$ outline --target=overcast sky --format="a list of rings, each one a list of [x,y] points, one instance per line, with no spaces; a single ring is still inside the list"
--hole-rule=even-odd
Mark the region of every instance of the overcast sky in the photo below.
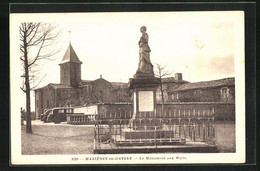
[[[118,81],[127,82],[135,73],[138,65],[139,55],[139,51],[138,42],[141,36],[140,29],[143,25],[147,27],[147,32],[149,36],[149,45],[151,49],[150,57],[153,64],[160,64],[167,65],[167,69],[173,73],[182,73],[183,79],[192,82],[211,80],[235,76],[234,58],[235,54],[235,41],[238,34],[236,31],[238,20],[242,18],[241,12],[174,12],[152,13],[143,12],[125,13],[83,13],[37,14],[20,14],[12,17],[11,28],[16,26],[21,22],[31,21],[42,22],[54,22],[58,24],[62,30],[60,38],[60,43],[55,48],[62,46],[61,51],[55,56],[56,60],[52,61],[42,61],[45,63],[41,67],[42,75],[46,74],[46,79],[38,86],[43,86],[49,83],[59,83],[60,79],[59,65],[70,41],[79,58],[82,62],[82,80],[93,80],[98,79],[101,74],[107,81]],[[71,31],[70,37],[68,31]]]

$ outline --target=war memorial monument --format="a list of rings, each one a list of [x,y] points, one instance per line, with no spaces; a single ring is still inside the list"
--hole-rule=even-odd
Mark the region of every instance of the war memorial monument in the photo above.
[[[186,110],[158,111],[156,108],[156,91],[160,83],[160,79],[154,76],[153,66],[151,62],[150,55],[151,50],[148,43],[149,38],[146,27],[142,26],[140,29],[142,35],[138,43],[139,47],[139,61],[138,68],[135,75],[129,79],[129,87],[133,92],[133,113],[131,114],[131,118],[124,118],[122,114],[112,116],[109,118],[97,118],[95,126],[94,153],[100,154],[105,153],[142,153],[165,152],[215,152],[216,148],[214,137],[215,139],[214,118],[214,111],[210,110]]]

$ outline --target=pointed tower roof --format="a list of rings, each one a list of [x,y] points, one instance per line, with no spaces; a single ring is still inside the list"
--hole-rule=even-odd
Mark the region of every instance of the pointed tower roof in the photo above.
[[[79,59],[72,46],[71,43],[70,43],[66,52],[60,64],[69,62],[78,63],[82,64],[82,63]]]

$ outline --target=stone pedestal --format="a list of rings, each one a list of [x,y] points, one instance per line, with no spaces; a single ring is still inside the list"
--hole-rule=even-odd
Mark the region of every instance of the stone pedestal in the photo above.
[[[134,111],[132,119],[140,118],[142,115],[142,113],[148,113],[152,115],[150,116],[156,115],[156,91],[159,84],[160,83],[159,78],[153,77],[138,77],[134,78],[130,78],[129,82],[130,86],[131,87],[129,88],[134,90],[134,96],[133,94],[134,100]]]
[[[133,102],[134,112],[131,120],[130,121],[130,125],[131,129],[148,130],[154,130],[155,128],[156,127],[161,126],[159,122],[148,122],[146,121],[152,118],[156,118],[156,91],[158,86],[160,82],[158,78],[154,77],[137,77],[135,78],[131,78],[129,81],[130,89],[134,89]],[[136,119],[144,119],[137,122],[133,121]]]

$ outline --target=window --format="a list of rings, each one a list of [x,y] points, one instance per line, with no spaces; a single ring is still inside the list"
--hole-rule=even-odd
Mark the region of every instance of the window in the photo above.
[[[59,90],[57,90],[57,96],[59,99],[61,95],[61,91]]]
[[[47,108],[51,107],[49,105],[49,100],[47,100]]]
[[[86,84],[86,88],[87,92],[91,91],[88,89],[90,89],[88,84],[87,86]]]
[[[59,111],[58,109],[58,113],[65,113],[64,109],[60,109]]]
[[[156,93],[156,97],[158,100],[161,99],[161,95],[160,92],[157,91]]]
[[[222,98],[226,98],[229,97],[229,89],[227,87],[223,87],[222,89],[221,87],[221,96]]]
[[[77,69],[75,65],[74,70],[74,78],[77,79]]]
[[[202,91],[200,90],[195,90],[194,94],[197,95],[201,95],[202,93]]]
[[[69,109],[68,110],[67,108],[66,113],[73,113],[73,109],[71,108]]]
[[[172,100],[178,100],[179,98],[178,92],[177,94],[176,92],[171,95]]]

